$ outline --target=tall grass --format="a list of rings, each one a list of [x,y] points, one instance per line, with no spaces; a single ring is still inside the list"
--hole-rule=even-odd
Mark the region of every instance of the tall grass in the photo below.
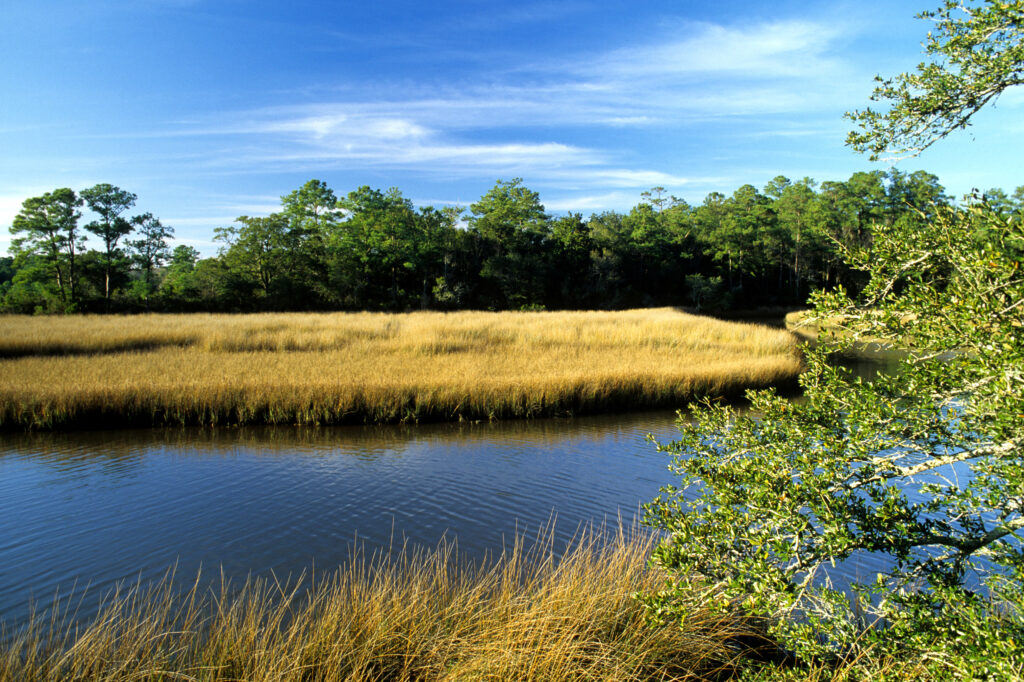
[[[792,382],[801,367],[792,336],[785,331],[694,316],[667,309],[617,312],[483,313],[192,315],[151,315],[131,317],[2,318],[0,353],[0,428],[41,428],[98,424],[194,424],[387,422],[549,416],[681,405],[698,396],[733,396],[748,388]]]
[[[729,671],[737,657],[738,625],[696,606],[682,625],[651,627],[633,593],[657,589],[661,576],[644,565],[653,541],[649,536],[623,531],[610,535],[583,534],[558,560],[550,539],[528,548],[521,538],[498,560],[471,565],[458,561],[451,544],[427,554],[406,551],[369,558],[357,554],[343,569],[301,585],[252,578],[236,589],[222,580],[216,589],[204,588],[202,578],[189,590],[175,590],[172,580],[125,589],[107,598],[95,617],[78,624],[67,605],[37,615],[23,630],[0,643],[0,682],[48,680],[247,680],[251,681],[410,680],[643,680],[702,679]]]

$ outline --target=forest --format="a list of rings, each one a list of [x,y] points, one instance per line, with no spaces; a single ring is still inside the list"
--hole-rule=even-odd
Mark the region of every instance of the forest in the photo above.
[[[693,206],[657,187],[643,193],[631,211],[552,216],[522,180],[500,181],[466,211],[458,207],[416,207],[396,187],[385,191],[363,186],[340,198],[322,180],[312,180],[282,197],[280,210],[265,217],[238,216],[234,224],[216,229],[217,256],[204,258],[191,246],[173,243],[174,229],[149,213],[132,215],[137,195],[105,183],[78,192],[64,187],[26,200],[12,223],[10,257],[0,258],[0,310],[10,313],[353,310],[384,311],[478,309],[482,310],[611,309],[673,305],[708,314],[753,308],[801,306],[812,289],[840,285],[855,293],[865,282],[843,262],[847,249],[870,247],[871,225],[916,224],[931,220],[939,207],[953,203],[936,176],[920,170],[909,174],[894,170],[853,173],[846,181],[791,180],[779,175],[760,190],[747,183],[728,196],[715,191]],[[994,188],[983,195],[995,211],[1024,215],[1024,186],[1010,194]],[[94,237],[99,248],[87,248],[87,237]],[[83,211],[94,217],[83,225]]]

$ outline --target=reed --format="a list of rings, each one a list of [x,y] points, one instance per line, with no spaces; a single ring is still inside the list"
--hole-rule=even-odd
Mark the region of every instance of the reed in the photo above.
[[[564,680],[648,681],[755,680],[830,682],[865,680],[946,679],[924,660],[894,660],[862,647],[842,659],[805,665],[769,663],[759,656],[766,641],[740,619],[721,615],[706,606],[707,592],[696,582],[681,620],[655,624],[634,595],[662,588],[665,577],[646,562],[656,538],[638,529],[583,532],[564,548],[556,548],[550,527],[531,543],[519,537],[499,557],[474,564],[459,559],[454,543],[444,543],[429,553],[403,547],[369,556],[356,550],[346,564],[326,575],[287,582],[253,577],[236,586],[222,575],[211,581],[201,574],[182,588],[172,573],[157,583],[124,585],[101,599],[93,617],[80,618],[80,609],[89,605],[89,593],[67,595],[14,631],[0,627],[0,682],[166,682],[181,680],[212,682],[313,682],[510,680],[556,682]]]
[[[172,576],[159,584],[122,589],[106,598],[95,617],[77,623],[68,600],[33,618],[21,631],[0,643],[0,681],[231,680],[265,681],[402,680],[702,680],[732,670],[737,658],[738,625],[696,605],[683,624],[651,626],[633,593],[658,588],[662,576],[645,565],[654,539],[637,532],[620,532],[582,534],[558,559],[550,538],[531,545],[520,538],[499,559],[474,565],[459,561],[451,543],[429,553],[402,551],[370,557],[358,554],[329,576],[288,584],[254,578],[235,588],[222,579],[210,588],[201,576],[190,589],[175,588]]]
[[[785,331],[689,315],[669,309],[618,312],[196,315],[92,316],[53,318],[6,316],[0,341],[0,428],[49,428],[98,425],[227,424],[266,423],[309,424],[491,419],[567,415],[657,407],[679,407],[699,396],[738,396],[747,388],[793,383],[801,367],[792,336]]]

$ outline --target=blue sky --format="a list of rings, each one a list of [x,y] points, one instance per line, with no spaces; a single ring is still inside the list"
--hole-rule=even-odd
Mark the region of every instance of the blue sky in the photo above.
[[[263,215],[277,209],[280,197],[314,177],[326,181],[340,196],[361,185],[398,188],[418,205],[470,204],[501,179],[522,178],[551,212],[626,210],[651,186],[697,203],[710,191],[729,193],[745,182],[761,187],[776,175],[841,181],[857,170],[883,168],[843,146],[849,126],[842,112],[867,105],[874,75],[909,70],[923,57],[920,44],[929,26],[913,14],[932,5],[890,0],[799,2],[786,0],[652,1],[483,2],[182,0],[3,0],[0,20],[0,252],[9,243],[8,226],[25,198],[65,185],[77,190],[106,181],[138,194],[137,212],[150,211],[176,229],[179,240],[213,254],[212,230],[240,215]],[[1024,94],[1009,91],[970,128],[897,168],[935,172],[950,192],[1021,185]]]

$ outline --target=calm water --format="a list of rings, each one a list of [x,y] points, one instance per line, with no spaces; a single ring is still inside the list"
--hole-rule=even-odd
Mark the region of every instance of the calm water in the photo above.
[[[556,545],[563,545],[585,524],[630,524],[663,485],[674,481],[667,469],[669,457],[656,451],[647,434],[666,442],[675,436],[675,415],[667,411],[631,415],[491,423],[377,427],[176,429],[68,433],[0,434],[0,620],[13,627],[26,617],[31,601],[47,607],[56,595],[86,587],[97,598],[121,581],[161,579],[172,566],[183,583],[192,581],[199,569],[243,580],[248,575],[294,577],[313,568],[322,573],[347,560],[356,542],[369,553],[407,543],[431,549],[444,538],[456,539],[460,553],[475,560],[497,552],[517,534],[530,536],[554,522]],[[842,569],[849,577],[870,576],[882,566],[869,556]],[[885,367],[863,362],[855,371],[867,379]]]
[[[25,617],[31,599],[48,606],[57,592],[88,585],[90,594],[103,594],[119,581],[160,578],[173,564],[184,581],[194,577],[198,568],[244,579],[247,574],[293,576],[314,566],[319,573],[346,560],[356,539],[369,551],[407,542],[431,548],[444,537],[457,538],[459,551],[476,559],[499,550],[517,533],[534,533],[554,517],[556,538],[567,541],[582,524],[634,520],[640,506],[671,480],[665,455],[657,453],[645,434],[669,441],[675,433],[673,413],[661,413],[566,420],[402,427],[194,429],[48,434],[0,435],[0,619],[12,626]]]

